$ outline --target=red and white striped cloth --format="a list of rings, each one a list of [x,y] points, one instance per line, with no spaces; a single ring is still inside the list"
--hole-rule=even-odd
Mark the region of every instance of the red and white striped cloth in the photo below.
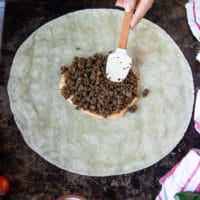
[[[156,200],[174,200],[174,195],[179,192],[186,191],[196,192],[200,192],[200,150],[198,149],[191,149],[182,160],[171,169],[165,176],[160,179],[160,183],[162,184],[162,188],[160,192],[156,198]]]
[[[189,26],[195,38],[200,42],[200,0],[189,0],[189,2],[185,5],[186,9],[187,19]],[[199,62],[200,60],[200,52],[198,52],[197,57],[196,57]]]
[[[194,126],[197,132],[200,133],[200,88],[197,92],[195,105],[194,112],[194,118],[195,126]]]

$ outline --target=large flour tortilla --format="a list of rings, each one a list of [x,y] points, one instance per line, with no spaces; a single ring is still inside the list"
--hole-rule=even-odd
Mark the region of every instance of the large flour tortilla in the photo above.
[[[11,108],[18,126],[26,142],[31,148],[48,161],[62,168],[76,173],[96,176],[115,175],[137,171],[153,164],[168,154],[182,138],[188,126],[191,117],[193,102],[193,81],[190,68],[182,53],[165,31],[147,20],[143,20],[130,35],[128,47],[129,54],[132,55],[139,72],[141,90],[147,88],[151,91],[147,97],[138,99],[138,109],[136,113],[127,113],[124,118],[117,120],[99,120],[76,110],[60,95],[59,87],[60,73],[60,66],[69,64],[74,56],[90,56],[96,53],[105,53],[116,48],[123,16],[122,11],[105,9],[94,10],[80,11],[63,16],[48,23],[37,30],[23,43],[17,52],[13,62],[8,87]]]

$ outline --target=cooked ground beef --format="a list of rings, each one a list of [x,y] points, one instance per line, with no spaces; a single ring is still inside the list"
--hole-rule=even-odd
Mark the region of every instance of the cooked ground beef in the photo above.
[[[137,110],[137,106],[135,105],[128,107],[128,111],[133,113]]]
[[[66,81],[66,86],[62,89],[61,94],[67,99],[72,96],[73,96],[71,100],[77,109],[89,110],[90,112],[102,115],[104,118],[113,113],[118,113],[129,105],[132,101],[137,95],[138,81],[136,76],[131,69],[125,80],[121,82],[113,82],[107,79],[105,70],[106,66],[107,56],[108,55],[96,54],[95,55],[87,58],[81,57],[74,57],[71,65],[61,68],[61,73],[65,75]],[[133,112],[132,108],[130,112]]]
[[[149,94],[149,90],[146,88],[145,88],[142,93],[142,96],[145,97]]]

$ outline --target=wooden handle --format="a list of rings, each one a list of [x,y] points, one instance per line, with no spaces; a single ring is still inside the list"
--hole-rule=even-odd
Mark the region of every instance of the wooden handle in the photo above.
[[[119,41],[118,44],[118,48],[127,49],[128,36],[129,34],[130,24],[132,17],[133,13],[131,12],[124,12],[124,15],[122,28]]]

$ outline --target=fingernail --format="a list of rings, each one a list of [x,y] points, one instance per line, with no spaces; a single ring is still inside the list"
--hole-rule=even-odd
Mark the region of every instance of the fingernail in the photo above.
[[[131,5],[129,1],[126,1],[125,4],[125,10],[126,12],[130,12],[132,9]]]
[[[116,1],[115,6],[120,6],[119,2],[117,2]]]
[[[130,27],[131,31],[132,30],[134,29],[136,25],[135,24],[131,24]]]
[[[123,2],[120,1],[116,1],[115,6],[123,7],[124,6]]]

